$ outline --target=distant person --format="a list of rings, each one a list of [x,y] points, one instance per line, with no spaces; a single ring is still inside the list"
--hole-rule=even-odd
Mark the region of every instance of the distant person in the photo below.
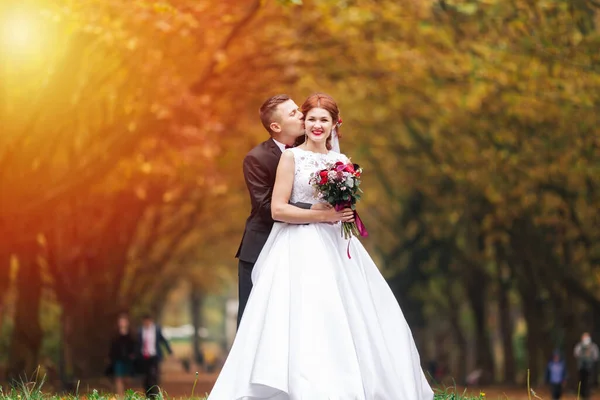
[[[109,354],[110,364],[110,368],[114,376],[115,389],[118,396],[124,396],[124,380],[128,377],[133,375],[133,364],[135,357],[136,347],[135,340],[131,331],[129,318],[126,314],[122,314],[118,317],[117,324],[117,331],[111,342]]]
[[[482,378],[483,374],[483,370],[479,368],[477,368],[471,372],[467,375],[466,380],[467,385],[471,386],[475,386],[479,385],[480,379]]]
[[[159,392],[158,383],[159,385],[160,363],[163,358],[163,351],[161,345],[165,347],[168,353],[172,355],[172,350],[168,342],[163,335],[160,326],[156,324],[150,315],[144,315],[142,322],[142,326],[139,331],[138,338],[138,354],[140,362],[141,371],[143,375],[143,385],[147,397],[158,396]]]
[[[567,370],[566,365],[559,351],[555,351],[553,354],[552,359],[548,362],[546,370],[546,382],[550,387],[552,398],[554,400],[559,400],[562,395],[563,388],[566,382],[566,376]]]
[[[595,364],[598,360],[599,356],[599,350],[597,345],[593,342],[589,333],[585,331],[582,335],[581,340],[575,347],[574,351],[574,355],[577,361],[577,365],[579,373],[580,391],[580,396],[582,400],[589,399],[590,395],[591,379]]]

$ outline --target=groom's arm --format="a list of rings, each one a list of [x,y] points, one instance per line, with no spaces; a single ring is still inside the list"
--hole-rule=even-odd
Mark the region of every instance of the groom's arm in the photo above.
[[[257,206],[259,211],[261,218],[267,221],[273,221],[271,213],[271,201],[273,188],[270,182],[269,176],[269,172],[266,166],[253,156],[247,155],[244,160],[243,165],[243,171],[246,184],[250,194],[252,204]],[[310,209],[312,205],[308,203],[289,203],[295,206],[305,209]]]
[[[298,202],[294,203],[290,201],[289,204],[293,205],[299,208],[307,209],[311,209],[312,205],[313,204],[308,203]]]
[[[251,198],[251,204],[258,208],[261,219],[268,221],[273,221],[271,215],[271,204],[272,188],[270,187],[268,171],[266,167],[256,158],[248,154],[244,159],[243,166],[243,171],[246,184]]]

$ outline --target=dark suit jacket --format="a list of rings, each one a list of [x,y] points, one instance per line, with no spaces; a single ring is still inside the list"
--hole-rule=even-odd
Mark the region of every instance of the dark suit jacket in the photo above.
[[[277,168],[282,152],[273,140],[269,139],[253,148],[245,157],[243,163],[243,171],[246,184],[250,195],[251,205],[251,213],[247,220],[243,237],[235,257],[243,261],[254,263],[258,257],[267,240],[274,223],[271,214],[271,200]],[[309,209],[311,204],[299,203],[293,205],[303,208]]]
[[[163,356],[163,350],[161,345],[164,345],[168,353],[172,355],[172,350],[169,343],[163,335],[162,330],[159,325],[155,324],[156,332],[156,341],[155,339],[156,347],[156,354],[159,360],[162,360]],[[142,328],[138,330],[137,351],[138,357],[142,358],[143,351]]]

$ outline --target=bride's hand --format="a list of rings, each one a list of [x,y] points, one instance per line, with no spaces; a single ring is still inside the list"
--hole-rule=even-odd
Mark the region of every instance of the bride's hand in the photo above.
[[[354,222],[354,211],[350,208],[346,208],[336,212],[335,208],[331,207],[324,212],[324,218],[323,222],[333,223],[342,222]]]
[[[346,208],[342,210],[344,217],[340,222],[347,222],[351,223],[355,221],[355,211],[350,208]]]

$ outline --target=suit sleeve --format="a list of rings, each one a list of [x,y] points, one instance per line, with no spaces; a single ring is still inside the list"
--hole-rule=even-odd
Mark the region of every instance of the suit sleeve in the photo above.
[[[159,341],[163,343],[165,346],[169,354],[173,354],[171,347],[168,340],[165,338],[162,332],[162,329],[160,329],[159,332]]]
[[[243,167],[244,178],[250,194],[252,204],[258,205],[259,214],[263,220],[272,222],[271,205],[273,187],[269,176],[269,172],[266,167],[253,156],[248,155],[244,160]],[[310,209],[312,204],[299,202],[290,204],[303,209]]]
[[[313,204],[300,202],[294,203],[288,203],[299,208],[306,209],[311,209],[312,205]]]
[[[244,178],[250,194],[252,204],[257,205],[261,219],[272,222],[273,220],[271,216],[271,200],[273,187],[272,186],[269,177],[269,173],[265,165],[258,161],[255,157],[249,155],[244,159],[243,168]]]

